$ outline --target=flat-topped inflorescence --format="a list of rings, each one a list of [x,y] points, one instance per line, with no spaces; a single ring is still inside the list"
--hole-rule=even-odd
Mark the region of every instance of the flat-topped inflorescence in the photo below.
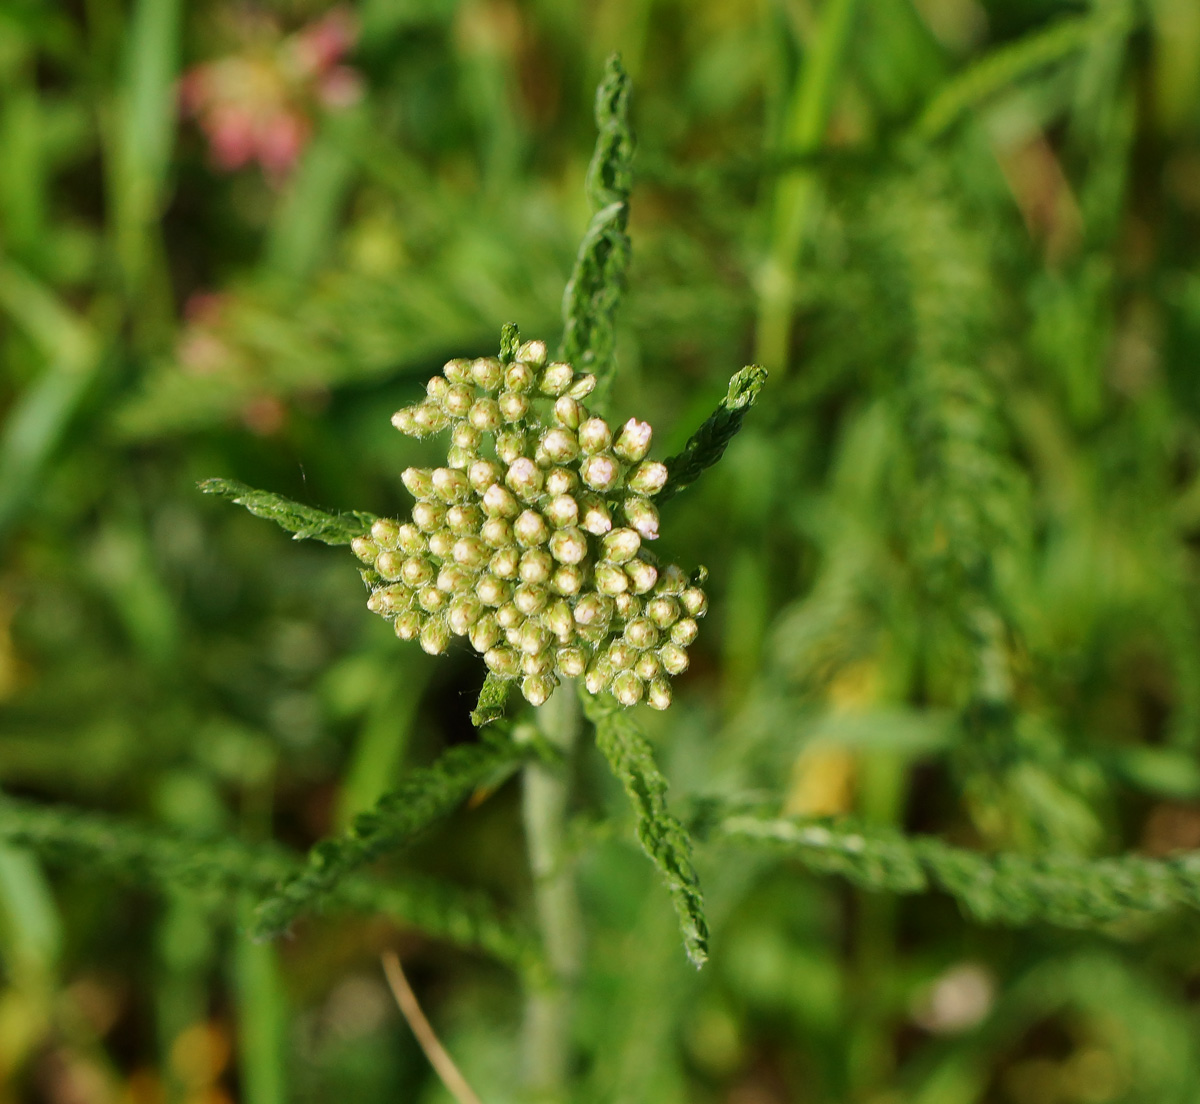
[[[497,677],[517,680],[530,703],[543,704],[563,677],[582,677],[590,693],[610,692],[626,707],[644,700],[661,710],[671,703],[670,677],[687,670],[688,650],[707,607],[702,570],[690,579],[676,564],[662,565],[646,545],[659,536],[659,517],[651,498],[667,483],[666,465],[649,459],[651,425],[632,418],[616,431],[584,405],[597,381],[564,362],[549,362],[544,342],[528,340],[510,356],[452,360],[428,383],[424,400],[393,415],[395,428],[415,438],[450,429],[451,442],[445,467],[405,470],[401,479],[416,501],[409,522],[381,518],[351,545],[371,589],[368,608],[391,621],[401,639],[417,639],[428,653],[444,652],[452,635],[466,638]]]

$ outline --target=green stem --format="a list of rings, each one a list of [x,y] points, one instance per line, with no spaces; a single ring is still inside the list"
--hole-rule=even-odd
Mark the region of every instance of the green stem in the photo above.
[[[579,971],[581,952],[581,925],[572,872],[563,861],[567,806],[569,794],[568,773],[571,753],[580,735],[580,712],[574,688],[564,683],[538,711],[538,723],[546,740],[563,752],[563,763],[554,767],[532,760],[524,769],[523,810],[536,913],[550,975],[549,983],[530,991],[526,1008],[523,1042],[527,1084],[537,1098],[556,1100],[564,1098],[570,1053],[570,1017],[573,986]]]
[[[809,222],[818,180],[812,168],[780,176],[774,192],[769,255],[761,275],[755,360],[773,371],[787,366],[793,310],[794,290],[793,274]],[[800,77],[794,87],[786,112],[782,145],[787,154],[809,155],[818,152],[822,145],[838,78],[841,74],[858,0],[828,0],[822,11],[821,23],[808,52]]]

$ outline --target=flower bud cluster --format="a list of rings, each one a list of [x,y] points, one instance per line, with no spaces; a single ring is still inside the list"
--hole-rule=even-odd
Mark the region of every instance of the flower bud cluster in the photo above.
[[[610,692],[625,706],[644,700],[661,710],[671,703],[670,677],[682,673],[707,604],[700,575],[690,580],[677,565],[661,566],[646,544],[659,536],[659,518],[651,497],[667,482],[666,466],[648,459],[652,427],[633,418],[616,432],[583,404],[597,381],[566,363],[548,362],[545,343],[529,340],[510,358],[453,359],[428,383],[426,399],[393,415],[394,426],[416,438],[449,428],[452,438],[445,468],[405,470],[401,479],[416,501],[409,522],[381,518],[352,545],[372,589],[367,608],[389,619],[401,639],[417,639],[430,654],[444,651],[452,636],[466,637],[496,676],[520,681],[522,693],[533,705],[544,703],[562,678],[582,677],[591,693]]]

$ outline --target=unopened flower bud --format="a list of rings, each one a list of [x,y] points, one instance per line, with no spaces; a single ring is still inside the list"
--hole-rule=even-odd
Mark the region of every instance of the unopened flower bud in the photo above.
[[[471,627],[468,635],[472,647],[481,654],[486,652],[500,640],[502,631],[494,615],[490,613],[485,613]]]
[[[376,613],[384,614],[395,613],[407,606],[411,599],[411,591],[402,585],[395,585],[387,587],[381,587],[372,591],[367,604],[369,610]]]
[[[527,392],[534,387],[538,373],[531,364],[521,361],[516,361],[506,368],[504,378],[504,386],[511,392]]]
[[[681,596],[687,585],[687,577],[678,565],[668,564],[661,572],[656,588],[656,593],[671,596]]]
[[[591,489],[602,492],[609,492],[617,486],[620,480],[620,468],[618,462],[610,456],[601,454],[588,457],[581,466],[580,473],[583,482]]]
[[[419,431],[416,423],[414,411],[412,407],[399,410],[392,415],[391,420],[394,427],[407,436],[417,436]]]
[[[666,484],[669,473],[665,464],[655,461],[645,461],[637,467],[628,480],[628,487],[638,493],[644,495],[651,496],[659,492]]]
[[[422,557],[410,557],[401,564],[400,576],[408,586],[415,588],[426,585],[433,580],[435,573],[432,564]]]
[[[578,564],[586,557],[588,549],[586,535],[580,530],[573,527],[558,530],[550,537],[549,548],[554,559],[560,563],[573,565]]]
[[[446,517],[446,523],[452,533],[460,536],[478,532],[484,518],[478,507],[470,504],[458,504],[449,508]]]
[[[477,493],[482,494],[492,485],[502,483],[504,471],[500,466],[494,462],[486,460],[477,460],[471,464],[468,470],[468,478],[472,487]]]
[[[540,446],[549,461],[555,464],[562,464],[573,460],[579,453],[578,443],[572,433],[566,429],[559,428],[547,431],[541,439]]]
[[[467,477],[460,471],[449,468],[437,468],[432,473],[432,479],[433,491],[439,498],[448,503],[461,501],[469,491],[469,482]]]
[[[597,590],[603,594],[613,596],[623,593],[629,587],[629,580],[624,572],[620,567],[602,562],[596,566],[594,573],[594,580]]]
[[[624,425],[613,444],[613,451],[621,460],[632,463],[643,460],[649,451],[652,435],[652,429],[649,423],[630,418]]]
[[[502,579],[511,579],[517,575],[520,561],[520,553],[517,548],[510,546],[498,550],[493,554],[488,564],[488,570],[493,574]]]
[[[474,399],[473,390],[464,384],[450,386],[440,400],[443,410],[452,417],[459,418],[466,416],[470,409]]]
[[[417,499],[428,499],[433,493],[433,480],[431,471],[414,467],[408,467],[401,474],[401,480],[408,491]]]
[[[445,506],[435,502],[419,501],[414,505],[412,513],[413,520],[422,531],[430,533],[441,527],[445,517]]]
[[[456,358],[446,363],[443,368],[443,374],[449,382],[456,384],[468,384],[472,382],[471,362],[464,358]]]
[[[403,565],[405,561],[404,554],[397,551],[384,550],[376,557],[374,565],[377,572],[385,579],[392,581],[400,579]]]
[[[508,600],[512,589],[509,583],[489,573],[483,575],[476,584],[475,592],[480,601],[486,606],[497,607]]]
[[[474,451],[461,448],[457,446],[450,446],[447,455],[447,466],[457,471],[465,471],[477,457]]]
[[[448,599],[446,593],[431,585],[422,588],[417,595],[418,604],[428,613],[436,613],[444,607]]]
[[[592,417],[581,423],[577,432],[577,436],[580,447],[588,455],[599,453],[609,448],[612,441],[612,435],[610,427],[604,419],[597,417]]]
[[[602,500],[595,496],[586,496],[579,500],[582,513],[582,528],[595,535],[602,535],[610,531],[612,527],[611,515],[607,506]]]
[[[529,409],[529,402],[524,395],[514,391],[505,391],[500,394],[498,401],[498,407],[504,422],[515,422],[525,417]]]
[[[522,673],[527,676],[544,675],[553,671],[554,663],[554,656],[549,648],[535,653],[523,653],[521,660]]]
[[[451,386],[449,381],[443,376],[439,374],[432,377],[427,381],[426,388],[426,392],[428,399],[440,403]]]
[[[578,488],[579,482],[577,475],[568,468],[554,467],[546,475],[545,489],[546,493],[552,496],[558,496],[566,494],[571,494]]]
[[[662,667],[656,655],[651,652],[643,652],[635,663],[634,672],[646,683],[662,676]]]
[[[424,436],[440,431],[447,424],[447,417],[440,407],[427,401],[411,409],[415,436]]]
[[[521,685],[522,694],[533,706],[539,706],[545,703],[555,688],[556,684],[552,676],[548,674],[525,677]]]
[[[503,517],[487,518],[480,528],[480,536],[491,548],[499,548],[506,547],[512,544],[514,540],[511,523]]]
[[[406,523],[399,527],[397,534],[397,545],[399,549],[409,554],[418,554],[426,550],[426,539],[417,526],[411,523]]]
[[[448,527],[434,531],[428,538],[428,549],[431,554],[442,559],[449,557],[456,539],[455,535]]]
[[[467,634],[478,620],[482,613],[482,605],[474,596],[460,594],[452,600],[447,612],[447,625],[455,635],[463,636]]]
[[[544,342],[540,340],[531,340],[525,342],[518,348],[515,360],[526,362],[539,368],[546,362],[547,354],[547,348]]]
[[[473,586],[475,576],[469,570],[457,564],[449,563],[442,565],[438,572],[436,583],[437,588],[448,594],[454,594],[461,593]]]
[[[575,621],[573,613],[566,601],[560,598],[551,603],[545,610],[542,616],[543,622],[547,627],[558,639],[560,643],[567,643],[573,638],[575,630]]]
[[[527,654],[535,654],[544,650],[549,643],[549,633],[538,621],[530,619],[521,626],[520,633],[520,650]]]
[[[567,429],[576,430],[585,419],[586,410],[577,400],[568,396],[563,396],[557,400],[554,406],[554,415],[557,421]]]
[[[477,451],[482,443],[482,433],[467,422],[459,421],[453,428],[451,436],[452,444],[468,451]]]
[[[502,418],[498,404],[495,400],[488,398],[475,400],[470,410],[468,416],[471,425],[482,432],[495,432],[502,423]]]
[[[398,547],[400,525],[398,521],[388,518],[378,518],[373,523],[370,530],[371,537],[382,549],[393,549]]]
[[[624,670],[614,676],[612,683],[612,693],[623,706],[629,707],[637,704],[642,698],[644,691],[643,683],[632,671]]]
[[[576,378],[568,389],[567,395],[577,400],[582,400],[595,389],[597,381],[593,374],[585,374]]]
[[[577,565],[562,565],[555,569],[551,581],[551,588],[555,593],[565,596],[572,596],[579,593],[585,578],[585,572]]]
[[[544,584],[550,580],[554,567],[553,560],[549,553],[539,547],[525,552],[521,556],[519,564],[519,575],[524,582],[535,584]]]
[[[578,506],[574,497],[568,494],[558,494],[544,508],[546,519],[556,528],[562,528],[575,525],[578,519]]]
[[[671,598],[664,596],[657,596],[649,601],[646,605],[646,614],[655,625],[662,629],[667,629],[677,621],[680,615],[680,608],[678,602]]]
[[[695,618],[703,617],[707,611],[708,605],[707,598],[702,589],[693,586],[685,589],[681,596],[681,602],[688,613]]]
[[[640,650],[654,646],[657,642],[659,635],[658,631],[648,618],[640,617],[627,622],[625,629],[624,637],[631,645]]]
[[[531,617],[541,612],[547,603],[548,597],[545,587],[537,584],[523,583],[515,589],[512,601],[525,616]]]
[[[419,611],[410,609],[400,613],[393,623],[394,632],[400,639],[407,640],[415,639],[420,632],[423,622],[423,618]]]
[[[354,555],[362,562],[368,564],[373,564],[380,551],[379,546],[371,539],[359,536],[353,539],[351,543],[351,549]]]
[[[484,493],[482,497],[482,509],[489,517],[515,517],[520,511],[520,505],[512,493],[498,483],[493,483]]]
[[[629,528],[621,528],[613,530],[605,536],[602,542],[603,552],[605,559],[615,564],[623,564],[628,562],[636,556],[641,547],[641,538],[637,532]]]
[[[585,652],[579,647],[564,647],[558,649],[555,655],[555,662],[557,670],[563,677],[572,678],[578,677],[586,671],[587,659]]]
[[[516,632],[524,623],[526,619],[524,614],[520,610],[512,601],[507,601],[496,610],[496,620],[500,627],[506,631],[510,643],[516,648],[520,639]]]
[[[496,452],[500,459],[507,465],[514,462],[525,454],[526,444],[524,433],[520,429],[511,428],[496,434],[495,439]]]
[[[520,457],[509,465],[505,478],[505,483],[516,495],[525,501],[532,501],[540,493],[544,480],[543,472],[528,457]]]
[[[561,396],[572,384],[574,377],[574,369],[569,363],[557,362],[547,366],[542,375],[540,388],[543,393],[553,396]]]
[[[625,565],[625,572],[629,579],[633,592],[638,595],[647,593],[652,590],[657,581],[658,575],[657,568],[641,559],[636,559]]]
[[[493,391],[499,386],[503,373],[500,361],[496,358],[477,358],[471,365],[471,372],[474,383],[485,391]]]
[[[599,593],[590,593],[580,598],[575,606],[573,614],[574,620],[579,624],[585,626],[606,624],[613,614],[613,604],[611,599]]]
[[[588,692],[594,695],[604,692],[611,684],[613,673],[612,669],[605,658],[597,657],[588,668],[585,675],[585,685]]]
[[[681,647],[668,641],[659,649],[658,656],[665,670],[672,675],[682,674],[687,668],[689,663],[687,652]]]
[[[491,555],[491,549],[483,541],[476,537],[467,536],[457,540],[453,547],[452,554],[455,562],[471,569],[478,569],[488,562]]]
[[[648,499],[638,496],[627,496],[622,505],[622,510],[631,527],[635,529],[644,539],[650,540],[657,539],[659,532],[659,518],[657,510]]]
[[[445,651],[449,640],[450,632],[447,626],[440,620],[430,619],[423,627],[420,634],[420,643],[423,650],[429,654],[439,654]]]
[[[657,678],[650,682],[647,689],[647,701],[651,708],[658,710],[665,710],[672,702],[672,692],[669,684],[665,679]]]
[[[494,674],[504,678],[514,678],[520,671],[520,657],[516,651],[508,647],[499,646],[488,649],[484,656],[485,663]]]
[[[671,629],[671,640],[678,645],[685,648],[692,644],[698,635],[698,626],[696,621],[690,618],[685,618],[678,621]]]

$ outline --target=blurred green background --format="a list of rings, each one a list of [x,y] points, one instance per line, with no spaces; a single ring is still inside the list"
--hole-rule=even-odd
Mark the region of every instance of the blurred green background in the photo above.
[[[347,551],[302,543],[194,488],[206,476],[232,477],[325,508],[406,511],[399,473],[444,446],[401,438],[387,421],[449,357],[493,354],[502,322],[557,342],[563,287],[589,216],[582,183],[594,140],[592,94],[608,53],[619,50],[632,77],[639,147],[630,228],[635,253],[620,325],[612,416],[651,419],[659,458],[678,449],[744,362],[770,369],[768,389],[721,465],[663,510],[663,550],[677,563],[710,568],[711,610],[669,712],[639,711],[685,818],[711,797],[937,835],[966,847],[1086,857],[1200,848],[1200,238],[1200,6],[1193,0],[596,0],[368,0],[334,7],[316,0],[0,0],[0,785],[8,795],[113,814],[132,823],[307,847],[447,746],[466,741],[483,665],[463,648],[432,661],[373,617]],[[714,936],[709,966],[689,968],[667,898],[637,845],[620,791],[590,750],[582,756],[570,839],[588,949],[575,1004],[571,1101],[1095,1104],[1200,1100],[1200,925],[1180,910],[1095,932],[980,925],[944,896],[867,893],[767,854],[702,843],[696,851]],[[96,1104],[448,1101],[383,987],[378,954],[395,946],[437,1031],[485,1102],[521,1101],[521,979],[507,966],[384,917],[321,916],[273,946],[240,938],[238,904],[174,887],[155,893],[0,847],[0,1101]],[[519,916],[531,907],[517,785],[459,812],[383,871],[477,888]]]

